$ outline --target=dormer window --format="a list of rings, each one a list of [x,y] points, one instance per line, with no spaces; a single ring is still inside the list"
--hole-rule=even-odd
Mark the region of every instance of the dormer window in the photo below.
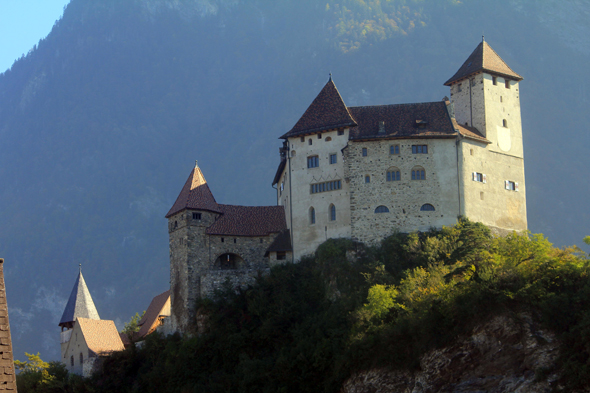
[[[428,126],[428,121],[419,119],[415,121],[416,127],[421,129],[426,128],[427,124]]]

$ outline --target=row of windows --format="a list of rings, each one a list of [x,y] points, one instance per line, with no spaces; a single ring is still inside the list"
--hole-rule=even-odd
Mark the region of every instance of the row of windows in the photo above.
[[[505,83],[504,84],[506,89],[510,89],[510,81],[507,79],[505,79]],[[497,85],[497,77],[493,76],[492,75],[492,79],[493,85]]]
[[[428,145],[412,145],[412,154],[428,154]],[[400,145],[390,145],[390,155],[399,155],[400,153]],[[362,156],[364,157],[368,156],[369,152],[368,153],[368,148],[362,148]]]
[[[342,130],[340,130],[336,133],[340,136],[344,135],[344,131]],[[313,142],[312,138],[309,138],[308,141],[308,145],[312,145],[313,143]],[[300,139],[300,140],[303,144],[305,141],[305,136],[301,136]],[[322,134],[320,133],[317,134],[317,139],[322,139]],[[324,139],[326,140],[324,141],[328,142],[332,140],[331,137],[328,137]]]
[[[336,208],[334,204],[329,205],[329,216],[328,216],[330,221],[336,221]],[[315,224],[316,222],[316,215],[315,208],[311,207],[309,211],[309,220],[310,224]]]
[[[83,365],[83,355],[81,352],[79,358],[80,362],[80,365]],[[74,364],[74,356],[72,354],[70,361],[71,361],[71,365],[73,368]]]
[[[319,157],[316,155],[312,156],[307,157],[307,166],[308,168],[312,168],[319,167]],[[334,153],[329,155],[329,164],[336,164],[337,162],[337,155],[338,154]]]
[[[390,212],[388,208],[386,206],[382,205],[380,206],[379,206],[375,209],[374,213],[388,213]],[[431,204],[425,204],[421,206],[420,211],[435,211],[435,207]]]
[[[401,171],[397,168],[389,168],[386,173],[386,182],[397,181],[401,181]],[[425,172],[424,168],[417,166],[412,169],[411,174],[411,180],[426,180]],[[371,175],[365,175],[365,183],[371,183]]]
[[[341,180],[336,180],[334,181],[325,182],[321,183],[313,184],[310,186],[310,190],[311,194],[335,190],[338,190],[342,188]]]
[[[485,174],[480,173],[476,172],[472,172],[472,180],[478,182],[480,182],[486,184],[487,182],[487,175]],[[505,180],[505,189],[508,190],[514,191],[518,191],[519,185],[518,187],[518,182],[511,181],[509,180]]]

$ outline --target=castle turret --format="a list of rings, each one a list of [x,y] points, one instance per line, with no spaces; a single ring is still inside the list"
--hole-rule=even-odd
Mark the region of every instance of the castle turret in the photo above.
[[[508,66],[483,38],[480,43],[455,74],[444,84],[450,87],[455,119],[460,128],[465,126],[469,131],[483,136],[485,140],[459,138],[458,165],[461,179],[460,194],[461,214],[503,232],[514,230],[527,230],[527,225],[524,174],[523,144],[519,94],[519,83],[523,78]]]
[[[94,320],[100,320],[100,318],[84,279],[80,267],[80,271],[73,288],[59,324],[62,328],[61,339],[62,358],[71,337],[71,333],[77,318],[86,318]]]
[[[201,294],[201,273],[209,269],[208,243],[206,233],[207,228],[213,224],[222,212],[214,197],[200,168],[196,162],[176,201],[166,216],[169,223],[170,266],[171,308],[170,331],[185,331],[190,322],[194,312],[191,306]]]

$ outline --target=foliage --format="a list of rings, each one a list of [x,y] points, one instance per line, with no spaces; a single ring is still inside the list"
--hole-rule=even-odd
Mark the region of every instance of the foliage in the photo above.
[[[354,371],[375,366],[402,368],[417,366],[419,357],[430,349],[447,344],[494,314],[528,310],[546,327],[552,329],[563,343],[558,365],[563,385],[570,390],[587,386],[590,373],[590,260],[576,248],[556,249],[541,235],[513,233],[505,237],[493,237],[485,226],[462,219],[457,225],[424,233],[394,234],[375,248],[342,239],[332,239],[320,246],[314,256],[303,259],[300,263],[278,266],[254,285],[237,293],[228,288],[217,293],[215,299],[202,299],[198,305],[198,314],[208,317],[208,332],[192,337],[150,335],[142,348],[131,348],[106,360],[102,370],[86,384],[99,392],[120,391],[297,392],[337,392],[345,379]]]
[[[124,327],[121,332],[125,334],[129,337],[129,338],[131,342],[135,333],[139,332],[140,328],[139,323],[145,314],[145,309],[141,315],[140,316],[137,312],[134,316],[131,317],[130,321],[125,323]]]
[[[586,244],[590,245],[590,236],[586,236],[583,240]]]
[[[22,393],[37,392],[43,393],[64,392],[83,392],[87,391],[84,383],[80,377],[75,376],[72,378],[68,375],[68,371],[63,363],[54,361],[49,362],[45,362],[40,358],[39,354],[33,354],[25,353],[28,361],[15,361],[15,368],[18,372],[16,378],[18,391]]]

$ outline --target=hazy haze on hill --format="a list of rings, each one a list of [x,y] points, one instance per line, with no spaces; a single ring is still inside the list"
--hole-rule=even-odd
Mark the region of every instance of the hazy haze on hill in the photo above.
[[[442,84],[453,74],[481,40],[481,34],[507,63],[526,79],[521,83],[521,93],[529,230],[544,233],[557,245],[580,244],[583,236],[589,235],[590,209],[584,208],[589,189],[589,88],[586,76],[590,56],[589,21],[590,5],[583,1],[511,1],[501,7],[488,1],[391,1],[376,9],[376,1],[329,1],[145,0],[72,0],[48,37],[0,78],[0,256],[6,259],[5,273],[16,358],[24,358],[24,352],[41,352],[43,359],[59,358],[59,319],[81,263],[86,280],[101,317],[121,323],[146,308],[152,297],[168,288],[168,228],[164,217],[197,159],[219,203],[261,205],[276,203],[271,183],[278,160],[279,137],[293,126],[332,73],[346,104],[351,105],[436,101],[450,93]]]

